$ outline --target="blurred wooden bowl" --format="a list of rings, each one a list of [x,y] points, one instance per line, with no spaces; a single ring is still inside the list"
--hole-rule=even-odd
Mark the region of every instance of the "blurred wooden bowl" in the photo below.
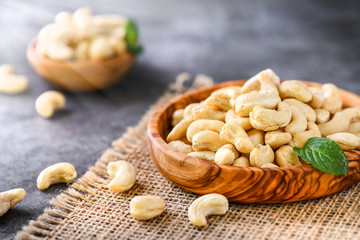
[[[131,53],[127,52],[111,59],[103,60],[80,60],[78,61],[74,60],[66,61],[54,60],[40,54],[35,50],[36,40],[28,47],[27,56],[29,62],[36,72],[39,75],[50,84],[62,90],[71,91],[90,91],[97,90],[112,86],[120,82],[125,74],[133,64],[136,58]]]
[[[245,167],[237,167],[225,165],[219,165],[195,158],[189,156],[176,150],[168,145],[164,140],[171,127],[170,125],[172,114],[176,109],[184,108],[188,104],[201,101],[208,97],[214,90],[225,87],[232,86],[242,86],[246,80],[239,80],[222,83],[190,92],[182,95],[176,98],[157,111],[149,121],[147,134],[150,153],[153,161],[158,170],[168,179],[177,185],[183,188],[198,194],[218,193],[223,195],[231,201],[246,203],[278,203],[300,201],[325,196],[342,190],[360,181],[360,149],[346,152],[349,162],[349,170],[347,176],[336,176],[331,174],[327,174],[315,169],[310,165],[302,165],[289,167],[267,168]],[[347,91],[341,90],[344,106],[360,106],[360,97]],[[304,82],[308,85],[318,87],[322,85],[316,83]]]

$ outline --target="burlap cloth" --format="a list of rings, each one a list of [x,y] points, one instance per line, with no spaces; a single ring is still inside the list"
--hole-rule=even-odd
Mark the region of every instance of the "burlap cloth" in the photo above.
[[[113,148],[107,149],[103,155],[87,173],[76,181],[64,192],[51,201],[53,207],[45,209],[43,214],[36,220],[31,222],[15,235],[17,239],[164,239],[313,239],[360,239],[360,185],[356,184],[349,189],[333,195],[319,199],[293,203],[264,205],[231,203],[229,210],[224,216],[212,216],[208,218],[208,226],[201,228],[197,228],[190,223],[187,216],[187,211],[190,203],[199,196],[176,186],[161,175],[155,167],[149,155],[146,139],[146,125],[154,110],[185,89],[182,82],[188,76],[182,75],[172,87],[179,91],[173,92],[167,92],[154,104],[135,127],[129,127],[124,135],[113,142]],[[138,171],[137,180],[133,188],[125,193],[114,193],[107,188],[109,178],[106,172],[107,163],[121,159],[132,162]],[[129,213],[129,202],[133,197],[140,195],[156,195],[162,197],[166,203],[166,210],[160,217],[147,221],[137,221]],[[203,77],[194,87],[209,85],[210,81]]]

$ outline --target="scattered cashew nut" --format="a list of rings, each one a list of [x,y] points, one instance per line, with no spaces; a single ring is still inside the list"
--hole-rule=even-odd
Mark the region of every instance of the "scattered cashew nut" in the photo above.
[[[26,192],[25,190],[21,188],[16,188],[18,189],[13,189],[8,191],[2,192],[0,194],[0,217],[6,213],[9,209],[13,207],[19,202],[23,200],[26,194]]]
[[[4,64],[0,66],[0,92],[4,93],[11,94],[19,93],[24,91],[28,88],[29,82],[29,80],[24,76],[19,75],[15,75],[15,71],[12,65],[8,64]]]
[[[62,163],[58,163],[50,166],[44,169],[39,175],[37,179],[37,185],[38,189],[43,190],[47,189],[50,185],[60,183],[67,183],[72,181],[76,178],[77,174],[75,169],[73,165],[69,163],[63,162]]]
[[[47,91],[43,93],[36,99],[35,106],[36,110],[38,114],[45,118],[49,118],[52,117],[55,112],[56,111],[64,108],[65,102],[66,101],[65,97],[62,93],[55,91]]]
[[[200,197],[195,200],[190,206],[188,210],[188,217],[191,223],[196,226],[201,227],[206,225],[207,223],[206,217],[210,215],[223,215],[228,211],[229,205],[227,198],[222,195],[213,193],[212,194],[208,194]]]
[[[135,167],[130,163],[126,161],[122,160],[118,161],[109,163],[107,167],[107,171],[108,175],[112,178],[112,180],[108,185],[109,189],[115,192],[124,192],[132,188],[135,183],[136,179],[136,175],[137,175]]]
[[[130,213],[135,219],[142,220],[147,220],[151,219],[160,215],[164,212],[165,208],[165,203],[163,199],[157,196],[137,196],[132,199],[130,203]]]

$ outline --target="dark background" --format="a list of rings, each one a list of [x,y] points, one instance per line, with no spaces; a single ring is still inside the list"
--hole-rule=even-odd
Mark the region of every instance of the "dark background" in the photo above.
[[[358,94],[360,93],[360,1],[321,1],[307,0],[297,1],[275,0],[253,1],[168,0],[88,1],[44,1],[34,0],[28,1],[0,0],[0,64],[9,63],[14,64],[18,73],[29,76],[30,82],[29,90],[18,95],[10,95],[0,94],[0,183],[0,192],[19,187],[23,188],[28,192],[26,198],[14,208],[0,218],[0,239],[12,238],[21,227],[42,213],[44,208],[49,206],[49,200],[66,188],[66,184],[56,185],[43,192],[36,188],[36,178],[43,168],[58,162],[66,161],[74,164],[79,176],[83,175],[115,138],[121,136],[127,126],[136,124],[145,111],[163,92],[169,83],[173,82],[177,74],[186,71],[194,75],[202,73],[213,77],[216,82],[250,77],[261,70],[270,67],[282,78],[289,78],[332,83]],[[66,110],[60,112],[50,120],[43,119],[35,112],[34,105],[36,97],[44,91],[52,88],[37,76],[28,64],[25,55],[26,49],[42,26],[52,21],[56,13],[63,10],[72,11],[81,6],[91,6],[95,13],[116,13],[125,15],[136,19],[141,32],[141,38],[146,50],[121,84],[110,89],[93,93],[67,94]]]

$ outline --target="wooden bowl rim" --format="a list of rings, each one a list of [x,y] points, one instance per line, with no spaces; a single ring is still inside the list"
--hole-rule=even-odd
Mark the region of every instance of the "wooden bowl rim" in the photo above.
[[[35,47],[37,42],[37,38],[34,38],[27,49],[27,55],[35,55],[47,62],[54,64],[60,64],[58,65],[64,64],[69,65],[67,64],[76,65],[95,64],[93,63],[100,64],[111,64],[117,62],[122,59],[123,55],[128,55],[135,59],[138,57],[129,51],[127,51],[121,54],[111,58],[105,59],[96,60],[92,59],[80,60],[73,59],[69,60],[63,60],[53,59],[43,55],[39,53],[35,50]]]
[[[260,168],[256,167],[240,167],[228,165],[218,164],[211,162],[206,161],[198,158],[192,157],[184,153],[180,152],[173,148],[162,138],[158,128],[158,123],[162,114],[171,106],[183,99],[200,92],[212,90],[214,91],[221,88],[232,86],[242,86],[238,83],[243,83],[249,79],[241,79],[239,80],[234,80],[218,83],[213,85],[189,91],[174,98],[167,103],[162,107],[161,107],[154,113],[149,121],[148,125],[148,129],[147,133],[150,140],[154,144],[155,144],[160,151],[165,152],[170,156],[178,160],[179,164],[183,161],[186,160],[187,163],[191,164],[196,167],[204,166],[204,164],[209,165],[216,166],[221,169],[229,171],[236,171],[240,174],[246,171],[254,171],[267,172],[271,171],[280,173],[290,169],[294,172],[312,172],[316,169],[309,164],[304,164],[295,166],[281,167]],[[355,94],[345,90],[339,88],[342,96],[347,95],[356,98],[360,98],[359,96]],[[323,84],[315,82],[300,80],[301,81],[308,85],[316,87],[321,87]],[[349,169],[353,168],[358,166],[358,161],[354,160],[349,160]],[[289,79],[283,79],[280,81],[284,81]]]

